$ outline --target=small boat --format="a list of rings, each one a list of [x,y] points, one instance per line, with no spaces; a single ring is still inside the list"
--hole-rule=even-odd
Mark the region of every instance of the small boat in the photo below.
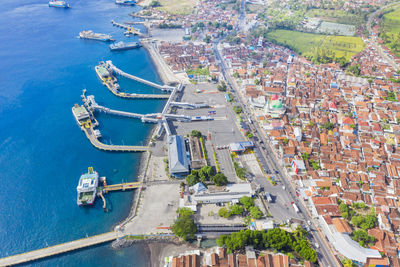
[[[60,0],[50,0],[48,4],[49,4],[49,7],[53,7],[66,8],[70,8],[70,5],[64,1]]]

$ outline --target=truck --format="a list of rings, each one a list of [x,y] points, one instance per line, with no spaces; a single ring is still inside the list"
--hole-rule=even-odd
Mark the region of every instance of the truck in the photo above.
[[[265,194],[265,198],[269,204],[270,203],[272,202],[272,198],[270,194],[271,193],[266,192]]]
[[[291,202],[291,204],[296,212],[297,213],[299,213],[299,209],[295,203],[293,202]]]

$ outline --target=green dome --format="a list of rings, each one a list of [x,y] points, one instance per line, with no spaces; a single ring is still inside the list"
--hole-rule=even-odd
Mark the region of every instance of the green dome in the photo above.
[[[270,102],[272,103],[271,104],[272,108],[277,109],[281,109],[282,107],[282,102],[279,100],[274,100]]]

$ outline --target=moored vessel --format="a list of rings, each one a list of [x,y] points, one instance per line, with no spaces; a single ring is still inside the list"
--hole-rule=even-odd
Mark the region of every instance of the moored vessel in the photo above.
[[[93,170],[93,167],[89,167],[87,173],[81,175],[77,188],[77,203],[79,206],[86,205],[91,205],[94,203],[96,196],[97,192],[98,182],[99,176],[97,172]]]
[[[112,44],[109,46],[111,51],[127,50],[136,48],[140,47],[140,43],[136,42],[133,42],[125,43],[121,41],[114,44]]]
[[[72,108],[72,112],[78,125],[81,126],[89,121],[90,123],[90,115],[86,108],[82,105],[80,106],[77,104],[75,104]]]
[[[49,4],[49,7],[53,7],[66,8],[70,8],[70,5],[64,1],[60,0],[50,0],[48,4]]]
[[[115,3],[121,5],[135,5],[136,3],[136,1],[132,0],[115,0]]]
[[[108,41],[114,41],[114,39],[112,39],[112,36],[108,34],[95,33],[91,30],[87,30],[85,31],[81,31],[79,34],[79,38],[83,39],[87,39],[103,41],[107,42]]]

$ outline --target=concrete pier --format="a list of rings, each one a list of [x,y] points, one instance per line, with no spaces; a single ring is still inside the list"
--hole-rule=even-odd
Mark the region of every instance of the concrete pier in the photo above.
[[[10,266],[29,262],[64,253],[103,243],[109,242],[117,239],[117,233],[113,231],[110,232],[85,238],[48,247],[40,249],[25,253],[19,254],[12,256],[0,259],[0,266]]]
[[[106,62],[106,66],[109,71],[112,71],[117,74],[125,77],[139,82],[156,88],[161,89],[159,90],[171,91],[175,89],[175,87],[166,85],[160,85],[144,79],[138,77],[127,73],[119,69],[111,63],[113,62],[109,60],[107,61]]]
[[[92,127],[88,129],[84,127],[82,127],[82,129],[85,133],[87,137],[92,144],[92,145],[101,150],[107,151],[126,152],[144,152],[149,151],[150,148],[147,146],[136,146],[116,145],[108,145],[100,142],[95,136],[93,132],[93,128]]]
[[[114,26],[122,28],[127,30],[126,33],[129,34],[137,35],[143,37],[147,36],[147,35],[142,33],[139,29],[136,29],[132,26],[119,23],[118,23],[113,20],[111,22]]]

